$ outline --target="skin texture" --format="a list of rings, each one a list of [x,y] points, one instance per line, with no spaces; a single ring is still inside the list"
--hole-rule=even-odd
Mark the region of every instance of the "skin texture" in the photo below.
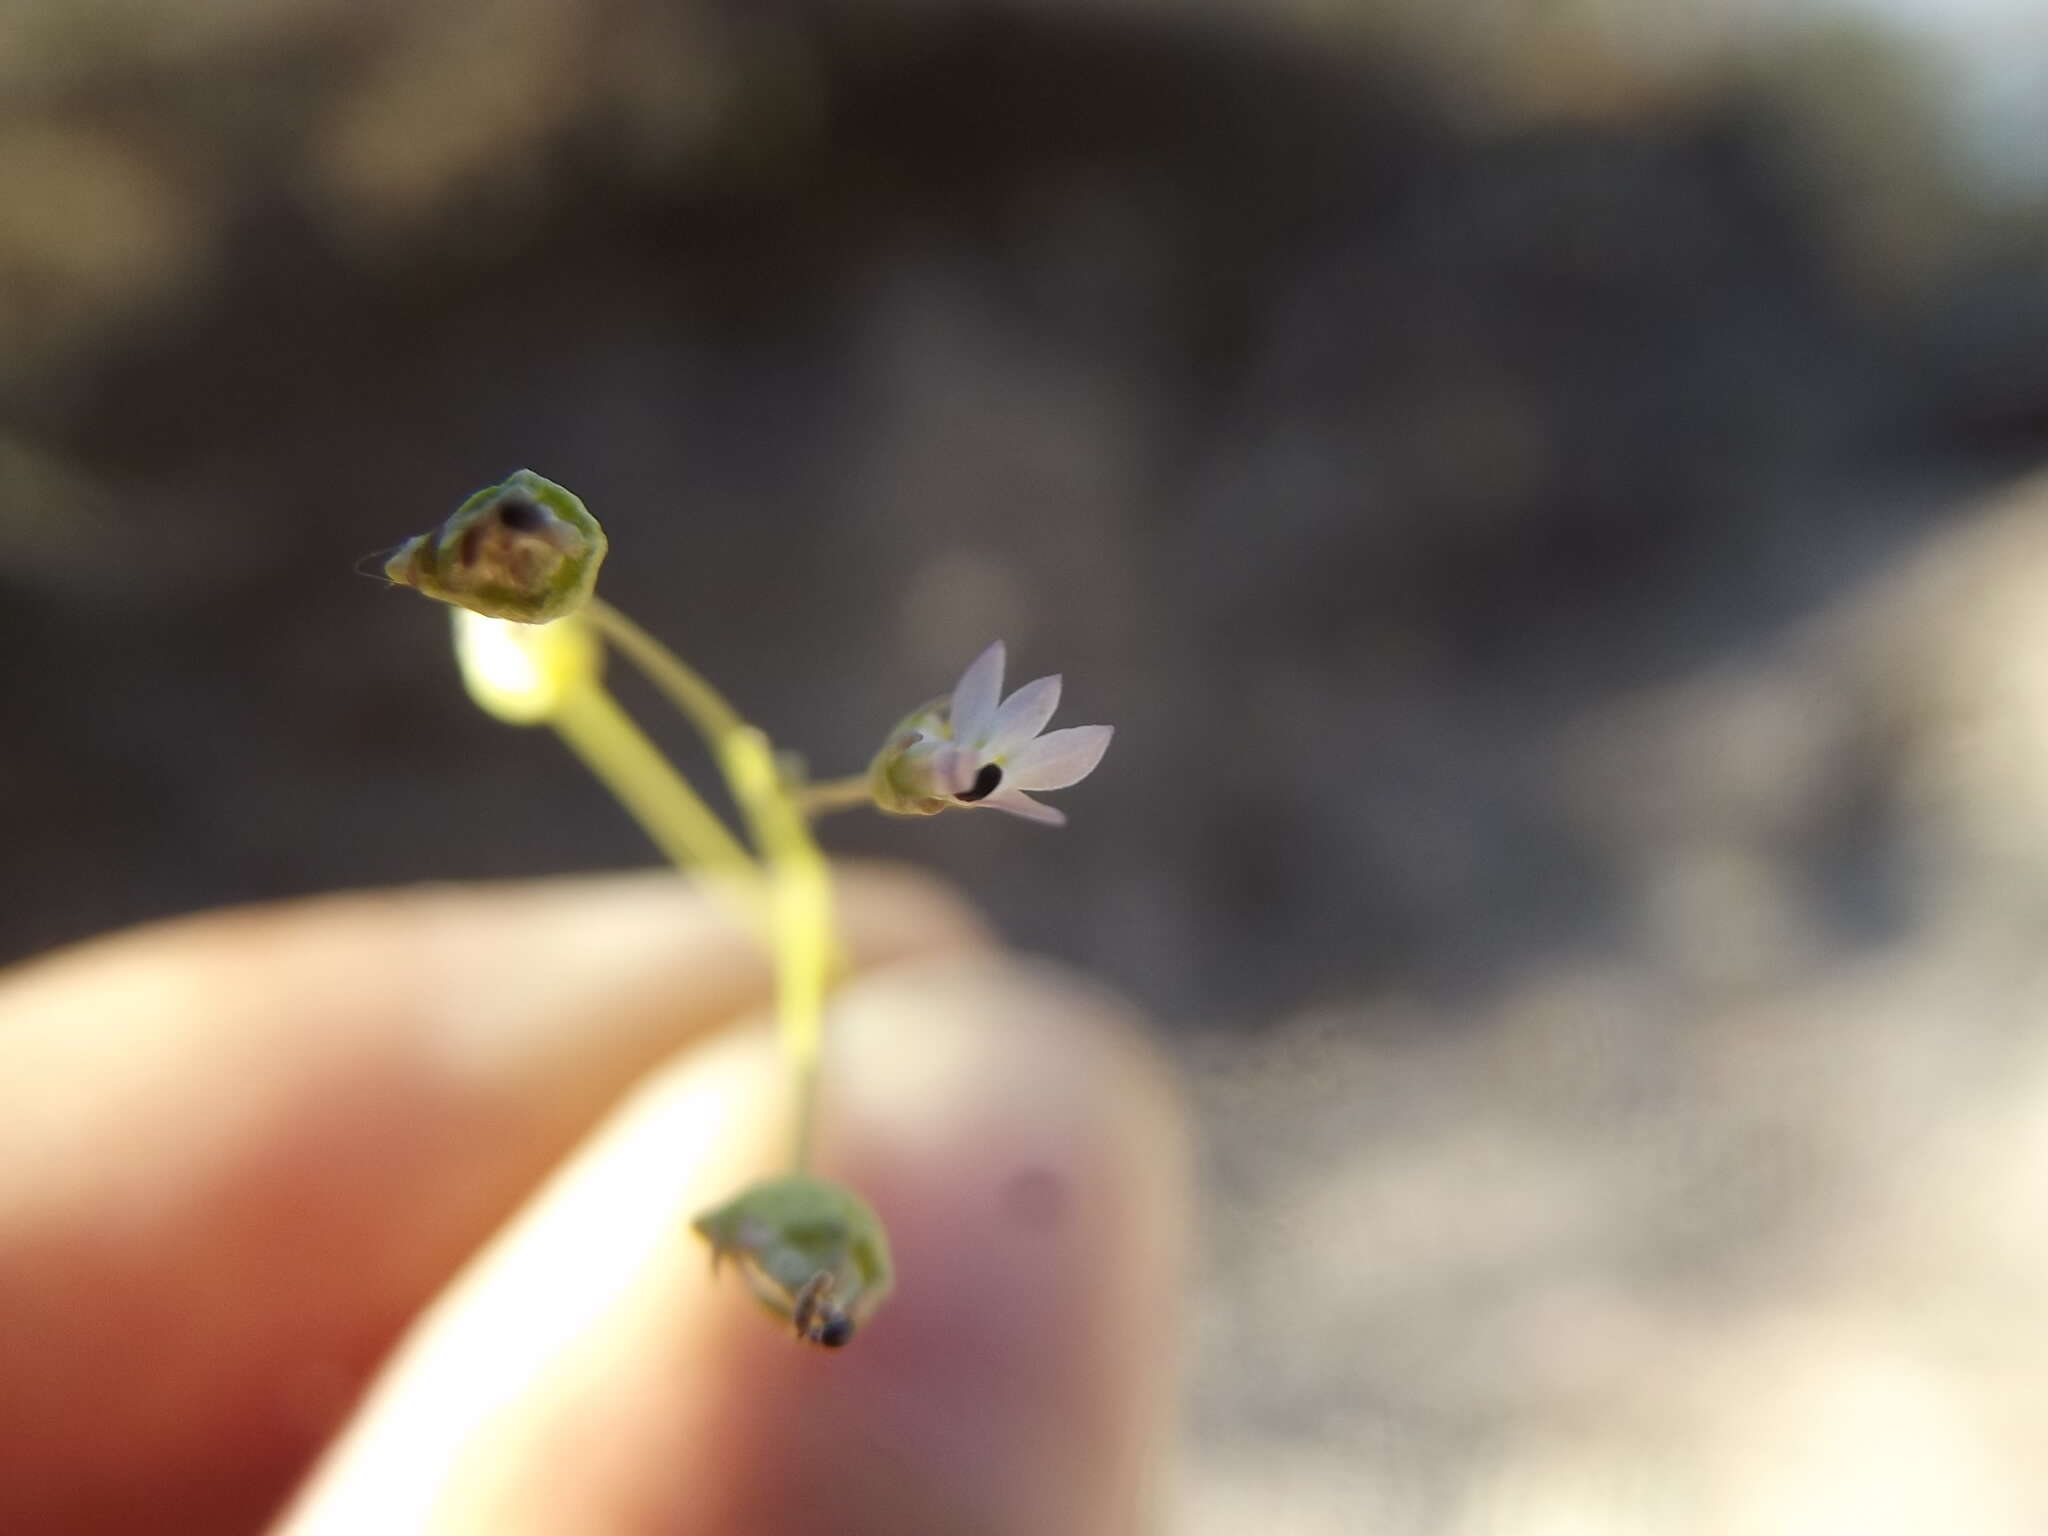
[[[951,897],[897,873],[842,876],[856,974],[836,1000],[819,1170],[861,1191],[887,1224],[899,1278],[890,1301],[844,1350],[809,1349],[767,1318],[732,1272],[716,1281],[689,1218],[773,1172],[790,1127],[770,1031],[766,963],[717,911],[667,876],[348,896],[192,918],[80,946],[0,978],[0,1346],[0,1530],[382,1532],[1128,1532],[1142,1525],[1170,1382],[1186,1170],[1178,1108],[1155,1059],[1118,1008],[1071,980],[1004,957]]]

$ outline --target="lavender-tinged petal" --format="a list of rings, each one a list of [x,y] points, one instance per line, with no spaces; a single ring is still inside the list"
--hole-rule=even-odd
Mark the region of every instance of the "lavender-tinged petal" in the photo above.
[[[979,805],[1005,811],[1031,821],[1053,826],[1064,826],[1067,820],[1064,813],[1053,807],[1038,802],[1014,787],[1005,785],[981,801]]]
[[[985,649],[963,672],[951,697],[950,720],[954,740],[965,743],[980,743],[986,739],[997,711],[1005,665],[1005,646],[1000,639]]]
[[[925,739],[900,752],[888,770],[889,780],[903,793],[931,798],[948,798],[971,786],[979,765],[972,752],[945,739]]]
[[[971,749],[952,741],[933,741],[920,754],[918,773],[922,790],[927,795],[959,795],[975,785],[975,774],[981,770],[981,761]]]
[[[1061,676],[1054,675],[1035,680],[1020,688],[1003,703],[995,715],[984,751],[988,758],[1002,759],[1019,750],[1040,732],[1057,708],[1061,690]]]
[[[956,743],[948,742],[937,745],[928,764],[934,793],[946,796],[955,796],[971,788],[981,765],[980,757],[971,749]]]
[[[1042,791],[1062,789],[1079,782],[1096,768],[1110,743],[1115,728],[1104,724],[1066,728],[1048,733],[1028,743],[1005,764],[1005,781],[1018,789]]]

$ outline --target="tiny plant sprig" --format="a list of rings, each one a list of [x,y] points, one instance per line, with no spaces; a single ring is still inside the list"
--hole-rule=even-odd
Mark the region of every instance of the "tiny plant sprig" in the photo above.
[[[438,527],[402,543],[384,564],[388,579],[454,606],[456,654],[471,698],[508,724],[550,725],[680,870],[700,874],[762,936],[774,959],[778,1037],[793,1086],[795,1132],[788,1173],[754,1184],[692,1222],[718,1262],[731,1258],[760,1302],[809,1342],[839,1348],[873,1316],[894,1283],[883,1223],[856,1193],[810,1172],[818,1113],[825,1010],[839,955],[829,866],[810,828],[814,815],[865,803],[898,815],[929,815],[955,808],[993,808],[1054,825],[1066,818],[1028,793],[1068,787],[1095,769],[1112,737],[1107,725],[1044,731],[1060,697],[1059,677],[1040,678],[1002,699],[1003,646],[995,642],[966,669],[952,693],[915,710],[891,732],[864,775],[806,787],[785,766],[770,740],[670,649],[594,592],[609,540],[580,498],[528,469],[470,496]],[[747,841],[735,835],[614,699],[601,680],[606,645],[637,667],[705,738],[745,826]]]

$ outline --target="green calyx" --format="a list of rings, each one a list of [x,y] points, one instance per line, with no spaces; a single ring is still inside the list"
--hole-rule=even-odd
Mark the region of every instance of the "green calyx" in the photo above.
[[[875,807],[889,814],[905,816],[931,816],[949,808],[951,801],[946,797],[933,795],[911,768],[906,754],[915,746],[945,731],[948,697],[941,697],[919,708],[899,722],[870,763],[867,776],[870,798]]]
[[[886,1297],[894,1282],[889,1249],[882,1222],[865,1202],[845,1187],[806,1175],[790,1175],[755,1184],[728,1202],[694,1218],[693,1227],[711,1245],[714,1267],[728,1257],[738,1264],[756,1298],[778,1316],[792,1322],[799,1338],[831,1348],[844,1345]]]

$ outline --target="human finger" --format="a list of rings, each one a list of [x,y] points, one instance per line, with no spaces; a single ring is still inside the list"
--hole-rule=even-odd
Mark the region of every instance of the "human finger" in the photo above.
[[[344,1533],[750,1533],[1110,1533],[1138,1528],[1170,1394],[1187,1177],[1179,1108],[1156,1059],[1114,1007],[1071,981],[986,956],[897,967],[850,986],[836,1002],[819,1170],[868,1196],[887,1225],[896,1254],[897,1291],[844,1350],[805,1347],[753,1306],[731,1274],[716,1281],[688,1218],[774,1168],[788,1138],[788,1086],[766,1033],[732,1036],[685,1055],[639,1090],[422,1319],[280,1530],[280,1536]]]
[[[93,942],[19,969],[0,983],[0,1073],[10,1105],[0,1124],[0,1437],[10,1451],[0,1493],[0,1530],[248,1529],[266,1516],[406,1321],[632,1081],[681,1043],[764,1003],[770,980],[758,947],[705,898],[670,876],[633,876],[349,895],[199,916]],[[899,873],[864,870],[844,879],[849,949],[861,966],[976,941],[976,922],[935,886]]]

